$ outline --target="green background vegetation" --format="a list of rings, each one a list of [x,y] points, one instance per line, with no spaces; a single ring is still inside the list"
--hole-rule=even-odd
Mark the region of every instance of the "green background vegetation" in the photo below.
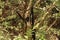
[[[30,28],[27,26],[30,29],[27,29],[27,31],[24,30],[24,27],[26,24],[24,25],[24,21],[19,17],[19,15],[16,13],[16,11],[22,11],[20,13],[21,16],[24,13],[24,10],[27,11],[24,9],[24,2],[25,0],[9,0],[7,1],[7,0],[0,0],[0,40],[31,40],[31,36],[33,35],[31,34],[33,29],[36,29],[36,32],[35,32],[36,34],[35,35],[36,36],[36,39],[35,40],[58,40],[60,38],[60,0],[48,0],[48,1],[47,0],[41,0],[42,1],[35,5],[35,7],[33,7],[33,11],[34,11],[34,20],[35,22],[34,23],[33,29]],[[50,25],[54,22],[54,20],[57,20],[57,22],[53,25],[51,28]],[[46,17],[44,18],[44,15],[48,12],[50,13],[46,15]],[[28,5],[30,0],[27,0],[27,6]],[[38,0],[35,0],[33,2],[35,4]],[[55,7],[56,9],[54,9],[52,8],[50,9],[50,7]],[[43,20],[42,18],[44,18]],[[52,23],[50,23],[52,21]],[[55,1],[55,4],[54,4]],[[53,6],[50,5],[53,5]],[[50,20],[50,19],[52,19]],[[32,4],[31,4],[32,5]],[[53,4],[54,4],[54,5]],[[30,13],[30,12],[29,13]],[[28,19],[27,19],[28,20]],[[27,21],[28,22],[28,21]],[[50,23],[50,24],[49,24]],[[54,25],[55,25],[55,26]],[[32,27],[32,26],[31,26]],[[25,32],[24,32],[25,31]],[[56,39],[57,38],[57,39]]]

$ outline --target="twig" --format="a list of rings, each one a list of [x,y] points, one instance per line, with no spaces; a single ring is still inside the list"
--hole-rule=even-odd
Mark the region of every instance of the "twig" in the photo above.
[[[38,4],[41,0],[39,0],[35,3],[34,7]]]
[[[25,19],[29,14],[29,12],[31,8],[32,4],[32,0],[30,0],[29,5],[28,3],[27,11],[25,13]]]
[[[55,24],[57,20],[55,20],[49,27],[46,31],[46,32],[49,31],[50,28]]]
[[[41,25],[44,21],[44,20],[48,15],[53,7],[55,7],[55,2],[52,4],[51,4],[49,8],[48,7],[48,11],[46,8],[47,11],[43,16],[41,20],[36,23],[41,23],[38,25]],[[37,6],[36,8],[38,9]],[[39,29],[38,27],[37,29]],[[39,0],[39,1],[40,1],[41,0]],[[38,4],[38,1],[37,2]],[[51,8],[51,6],[52,6],[52,7]]]

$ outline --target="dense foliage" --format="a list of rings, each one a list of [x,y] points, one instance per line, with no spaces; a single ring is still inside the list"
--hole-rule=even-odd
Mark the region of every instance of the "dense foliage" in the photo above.
[[[0,0],[0,40],[60,40],[60,0]]]

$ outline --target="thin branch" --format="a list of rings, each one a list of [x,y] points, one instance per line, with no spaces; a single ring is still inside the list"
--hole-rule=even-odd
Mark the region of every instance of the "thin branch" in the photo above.
[[[49,27],[46,31],[46,32],[49,31],[50,28],[55,24],[57,20],[55,20]]]
[[[53,7],[55,7],[55,2],[52,4],[51,4],[49,8],[48,7],[48,11],[46,8],[47,11],[43,16],[41,20],[37,22],[41,24],[38,25],[41,25],[44,21],[45,19],[48,15]],[[39,29],[39,28],[40,27],[36,28]],[[51,6],[52,6],[52,7],[51,8]]]
[[[41,0],[39,0],[35,3],[34,7],[38,4]]]
[[[27,11],[25,13],[25,19],[29,14],[29,12],[31,8],[32,4],[32,1],[34,0],[30,0],[29,5],[28,3]]]

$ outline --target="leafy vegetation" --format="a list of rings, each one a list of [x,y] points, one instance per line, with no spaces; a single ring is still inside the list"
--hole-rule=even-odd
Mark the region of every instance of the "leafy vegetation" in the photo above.
[[[0,0],[0,40],[60,40],[60,0]]]

